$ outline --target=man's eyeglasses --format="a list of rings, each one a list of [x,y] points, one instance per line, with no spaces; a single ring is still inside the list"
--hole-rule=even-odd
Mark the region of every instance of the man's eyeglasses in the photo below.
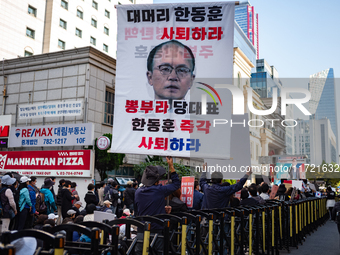
[[[176,73],[179,78],[183,78],[187,76],[191,71],[189,68],[185,67],[179,67],[175,68],[171,66],[167,65],[159,65],[158,68],[162,75],[170,75],[174,69]]]

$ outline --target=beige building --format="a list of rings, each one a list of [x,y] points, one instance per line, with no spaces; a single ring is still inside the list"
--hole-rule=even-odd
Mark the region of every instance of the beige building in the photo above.
[[[117,18],[115,5],[122,4],[133,4],[137,0],[32,0],[20,0],[16,1],[4,0],[0,0],[0,15],[3,19],[0,23],[0,32],[1,36],[0,45],[0,60],[4,59],[8,59],[77,48],[91,46],[105,53],[116,59],[117,37]],[[141,0],[136,3],[150,3],[153,1]]]
[[[269,165],[263,165],[259,164],[259,156],[278,155],[285,153],[285,127],[280,124],[284,119],[281,114],[281,99],[278,97],[278,106],[275,111],[275,112],[269,115],[262,116],[251,113],[248,108],[248,97],[249,89],[252,93],[252,104],[255,109],[260,110],[266,110],[271,108],[272,104],[272,98],[260,98],[260,95],[255,92],[250,86],[251,69],[255,66],[253,64],[239,48],[234,48],[234,68],[233,72],[234,80],[234,85],[243,89],[244,97],[244,109],[249,115],[249,120],[252,120],[252,126],[259,126],[257,127],[249,127],[250,135],[250,146],[251,164],[254,170],[261,169],[269,169]],[[265,171],[254,173],[256,175],[269,175],[269,171]],[[272,123],[271,119],[275,119],[277,120]],[[255,182],[255,176],[253,175],[253,182]]]

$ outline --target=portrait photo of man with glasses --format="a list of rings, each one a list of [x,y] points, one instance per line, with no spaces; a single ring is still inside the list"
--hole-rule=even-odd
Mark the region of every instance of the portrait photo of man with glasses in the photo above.
[[[158,45],[151,50],[147,59],[147,76],[148,82],[153,88],[155,95],[155,99],[166,100],[166,99],[173,100],[184,100],[187,93],[192,86],[195,78],[194,70],[195,68],[195,59],[194,55],[189,47],[175,40],[171,40]]]

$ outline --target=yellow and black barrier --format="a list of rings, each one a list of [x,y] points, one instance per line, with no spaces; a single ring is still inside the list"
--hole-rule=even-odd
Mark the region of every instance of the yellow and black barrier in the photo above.
[[[0,247],[1,253],[14,255],[15,251],[9,246],[12,241],[25,236],[31,236],[44,241],[44,246],[39,251],[49,251],[53,248],[54,254],[59,255],[63,254],[65,250],[74,254],[80,253],[95,254],[153,255],[159,252],[156,243],[161,242],[162,252],[165,255],[209,255],[218,254],[238,255],[251,254],[279,254],[280,249],[289,251],[291,247],[302,245],[307,235],[314,231],[327,220],[329,216],[326,207],[326,198],[310,198],[308,199],[288,202],[273,200],[268,200],[266,205],[248,206],[229,208],[191,211],[184,213],[137,217],[136,219],[119,219],[104,223],[92,222],[82,223],[82,225],[74,224],[60,225],[54,228],[44,228],[45,231],[37,230],[22,230],[14,233],[6,232],[2,234]],[[71,238],[73,231],[81,232],[91,238],[91,243],[74,242]],[[126,224],[124,239],[119,238],[119,224]],[[130,231],[131,226],[139,227],[137,238],[133,238]],[[66,236],[52,235],[62,230],[66,231]],[[163,226],[156,231],[151,227],[156,223]],[[123,249],[122,242],[127,245],[128,249]],[[143,237],[138,237],[140,232]]]

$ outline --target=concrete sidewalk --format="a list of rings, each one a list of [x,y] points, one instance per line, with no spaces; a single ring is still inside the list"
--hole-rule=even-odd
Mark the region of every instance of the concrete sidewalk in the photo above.
[[[320,227],[313,233],[309,236],[307,234],[306,239],[303,245],[299,244],[298,249],[291,247],[289,254],[286,250],[280,251],[280,254],[303,255],[321,255],[325,254],[330,255],[340,255],[340,240],[338,231],[336,223],[328,221],[327,220],[326,224]]]

